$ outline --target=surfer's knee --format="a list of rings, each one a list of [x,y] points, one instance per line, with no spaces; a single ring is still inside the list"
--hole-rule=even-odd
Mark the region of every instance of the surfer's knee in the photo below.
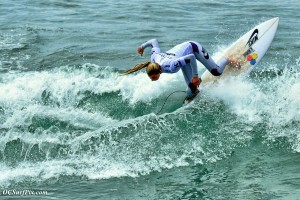
[[[194,42],[190,42],[190,43],[192,47],[192,52],[200,54],[199,53],[199,49],[198,45]]]
[[[215,76],[220,76],[222,73],[218,71],[219,70],[215,68],[211,70],[210,73]]]

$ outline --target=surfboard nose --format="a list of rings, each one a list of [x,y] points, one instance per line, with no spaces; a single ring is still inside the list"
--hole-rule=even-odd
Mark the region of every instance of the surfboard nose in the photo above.
[[[276,17],[269,20],[274,22],[272,23],[277,23],[278,25],[279,21],[279,17]]]
[[[275,18],[270,19],[264,23],[271,25],[271,26],[275,26],[277,29],[279,22],[279,17],[275,17]]]

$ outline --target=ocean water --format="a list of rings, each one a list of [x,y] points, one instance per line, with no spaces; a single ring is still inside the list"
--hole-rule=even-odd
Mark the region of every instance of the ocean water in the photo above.
[[[146,1],[131,0],[118,2],[89,0],[10,1],[0,0],[0,7],[0,199],[143,199],[285,199],[289,200],[300,199],[300,18],[299,10],[300,2],[295,0],[240,1],[189,0],[185,1]],[[213,55],[215,55],[257,24],[274,17],[280,17],[278,31],[269,50],[256,69],[246,76],[230,77],[216,84],[201,88],[201,94],[191,105],[180,107],[185,94],[176,93],[170,97],[160,113],[159,112],[168,95],[177,90],[185,90],[185,84],[181,74],[163,75],[159,81],[151,82],[143,72],[121,77],[117,73],[149,58],[149,50],[142,57],[137,54],[137,46],[149,39],[157,38],[163,51],[167,50],[179,43],[188,40],[198,41]],[[7,195],[8,191],[25,191],[46,191],[48,195]]]

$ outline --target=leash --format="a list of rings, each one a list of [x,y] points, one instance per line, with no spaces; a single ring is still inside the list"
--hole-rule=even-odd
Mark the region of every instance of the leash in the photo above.
[[[157,115],[160,114],[160,113],[163,109],[169,97],[174,94],[177,93],[181,92],[186,93],[186,91],[181,91],[177,90],[179,91],[175,91],[168,95],[168,96],[165,100],[160,110],[159,111],[158,113],[157,111]]]

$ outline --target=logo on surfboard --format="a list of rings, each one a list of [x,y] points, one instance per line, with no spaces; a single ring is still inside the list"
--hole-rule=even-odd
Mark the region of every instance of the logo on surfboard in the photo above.
[[[251,35],[249,39],[246,44],[250,45],[248,46],[251,47],[258,39],[258,33],[259,33],[258,29],[255,29]]]
[[[246,44],[247,45],[248,43],[249,49],[242,55],[246,56],[254,52],[254,48],[253,50],[252,46],[258,39],[258,33],[259,33],[258,29],[255,29],[251,35],[249,39]]]

